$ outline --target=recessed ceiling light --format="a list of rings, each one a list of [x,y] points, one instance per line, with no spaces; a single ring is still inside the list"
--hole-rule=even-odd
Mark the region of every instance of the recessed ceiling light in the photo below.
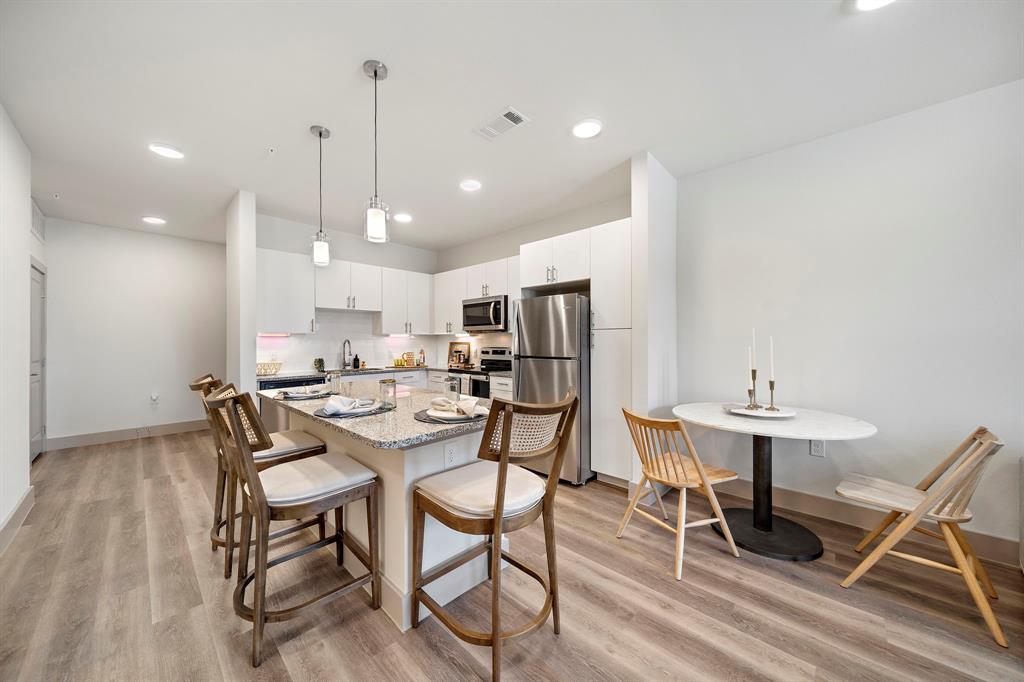
[[[869,11],[881,8],[890,4],[896,0],[856,0],[856,8],[861,11]]]
[[[393,216],[394,220],[401,223],[408,223],[412,221],[412,216],[407,213],[398,213]]]
[[[584,139],[591,138],[599,134],[602,129],[602,123],[596,119],[586,119],[579,122],[572,127],[572,132],[575,137]]]
[[[184,154],[178,149],[172,146],[160,143],[152,143],[148,145],[149,150],[165,158],[178,159],[184,158]]]
[[[461,181],[459,186],[463,190],[469,192],[473,192],[477,191],[481,189],[482,185],[478,180],[472,179],[466,179]]]
[[[166,220],[162,218],[153,216],[146,216],[142,218],[144,222],[151,225],[162,225],[166,224]]]

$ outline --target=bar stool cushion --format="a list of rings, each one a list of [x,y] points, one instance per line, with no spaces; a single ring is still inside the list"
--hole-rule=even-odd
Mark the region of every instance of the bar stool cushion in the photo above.
[[[269,506],[285,506],[310,501],[346,490],[365,483],[375,478],[375,473],[344,453],[336,452],[328,452],[323,454],[277,465],[260,472],[260,478]]]
[[[462,515],[483,518],[493,517],[499,463],[487,460],[480,460],[470,464],[427,477],[417,482],[418,489],[435,502]],[[504,504],[504,516],[514,515],[530,508],[542,500],[545,489],[545,480],[521,467],[509,464]]]
[[[253,458],[258,461],[287,455],[306,450],[315,449],[324,445],[322,440],[302,430],[289,430],[269,434],[273,444],[271,448],[253,453]]]

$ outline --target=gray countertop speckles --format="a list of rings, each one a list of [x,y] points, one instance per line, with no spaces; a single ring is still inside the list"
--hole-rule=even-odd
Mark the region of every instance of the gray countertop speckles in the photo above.
[[[434,391],[413,388],[402,392],[395,410],[379,415],[343,419],[318,417],[311,414],[325,403],[326,399],[291,401],[274,399],[277,389],[256,392],[259,397],[272,400],[277,405],[326,426],[375,448],[384,449],[406,449],[440,441],[471,433],[483,431],[486,420],[468,423],[438,425],[419,422],[414,419],[414,413],[429,407],[432,399],[442,394]],[[363,382],[352,382],[352,395],[378,397],[379,387],[375,381]],[[481,404],[488,405],[489,401],[482,399]]]
[[[447,371],[447,368],[442,368],[419,366],[415,367],[384,367],[352,369],[331,370],[331,372],[337,372],[344,376],[352,376],[364,374],[388,373],[404,371]],[[278,380],[305,379],[321,378],[326,380],[328,372],[319,372],[309,371],[307,372],[284,372],[273,375],[257,376],[257,381]]]

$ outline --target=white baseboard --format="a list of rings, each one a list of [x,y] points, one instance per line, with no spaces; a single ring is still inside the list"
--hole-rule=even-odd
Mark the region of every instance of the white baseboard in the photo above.
[[[51,452],[56,450],[93,445],[110,443],[141,438],[182,433],[206,429],[210,424],[204,419],[132,428],[53,438],[46,438],[46,451]]]
[[[18,503],[0,526],[0,555],[8,547],[34,505],[34,486],[29,486],[22,496]]]

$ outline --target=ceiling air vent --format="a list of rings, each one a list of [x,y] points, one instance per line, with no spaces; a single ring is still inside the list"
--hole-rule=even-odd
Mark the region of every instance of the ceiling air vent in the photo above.
[[[511,107],[507,107],[494,119],[477,129],[477,132],[488,139],[493,139],[513,128],[525,125],[530,119],[520,112]]]

